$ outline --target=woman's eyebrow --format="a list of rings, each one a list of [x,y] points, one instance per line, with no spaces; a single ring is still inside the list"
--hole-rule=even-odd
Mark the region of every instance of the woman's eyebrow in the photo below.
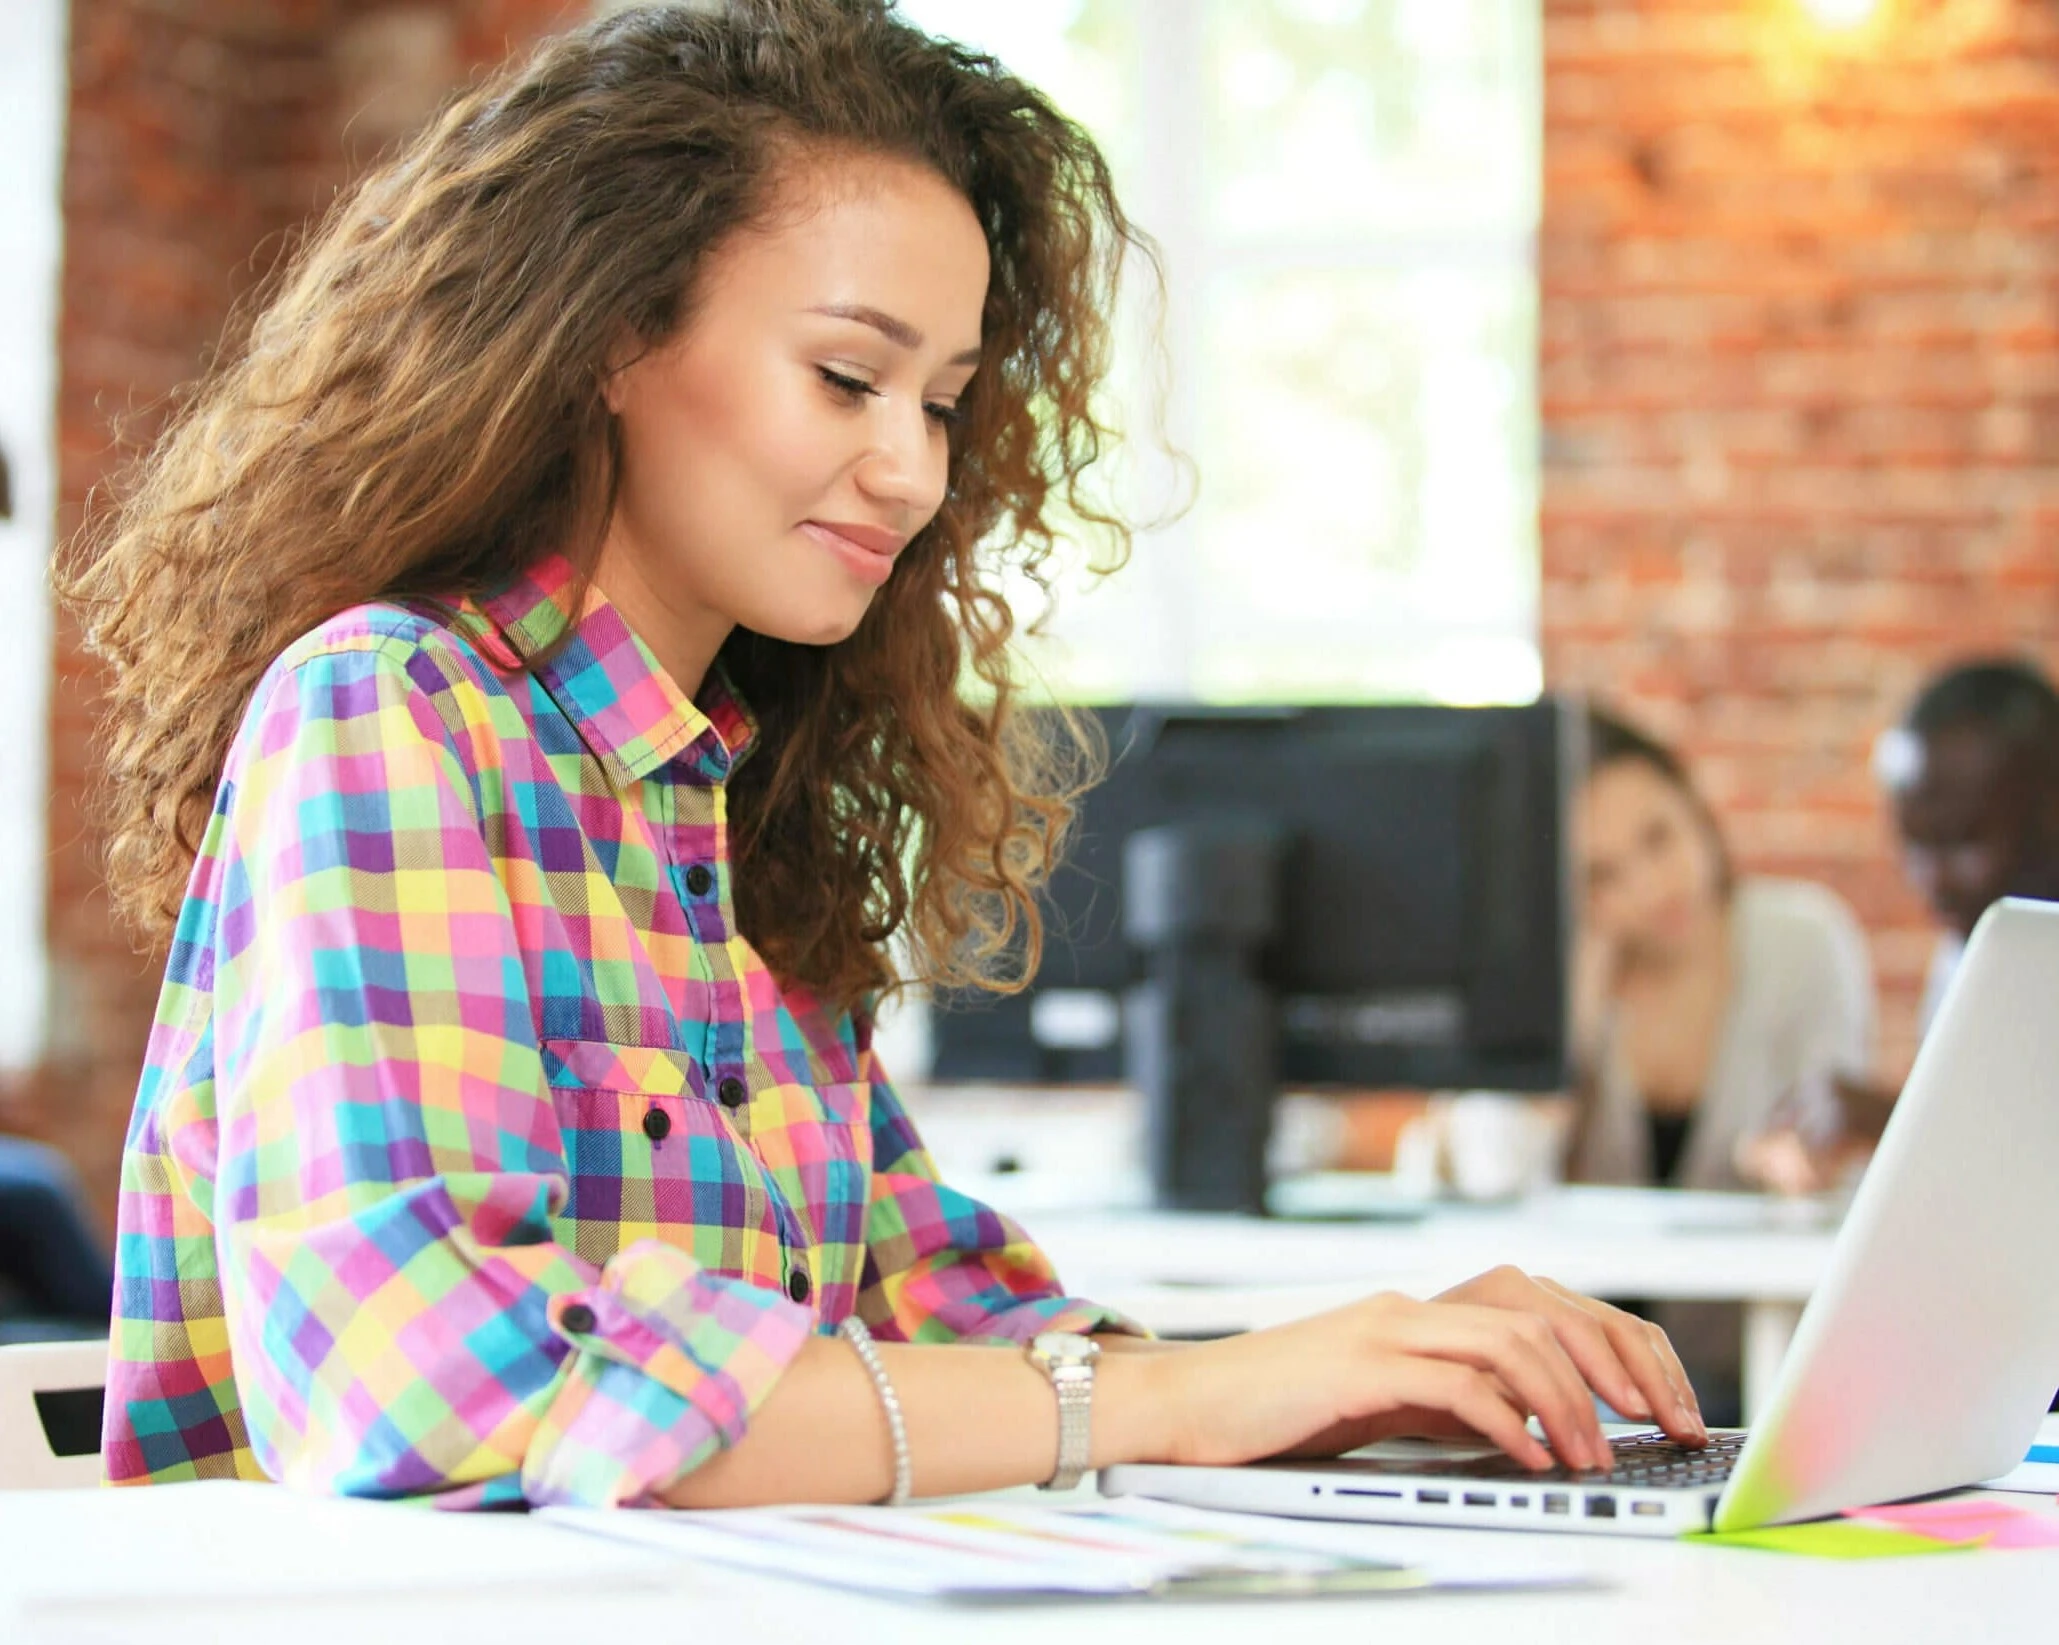
[[[911,351],[920,348],[926,339],[924,333],[906,321],[869,305],[857,304],[833,304],[812,307],[809,312],[827,317],[849,320],[875,329],[897,346]],[[950,365],[977,365],[981,359],[981,350],[974,348],[963,351],[951,359]]]

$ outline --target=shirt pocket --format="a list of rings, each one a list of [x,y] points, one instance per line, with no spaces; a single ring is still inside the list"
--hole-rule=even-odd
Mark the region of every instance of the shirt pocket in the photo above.
[[[758,1159],[734,1131],[721,1107],[704,1094],[702,1075],[692,1058],[668,1048],[553,1039],[544,1042],[544,1062],[570,1179],[570,1195],[557,1217],[559,1239],[581,1259],[600,1267],[635,1241],[657,1238],[682,1250],[711,1272],[774,1287],[783,1281],[782,1243],[773,1190]]]

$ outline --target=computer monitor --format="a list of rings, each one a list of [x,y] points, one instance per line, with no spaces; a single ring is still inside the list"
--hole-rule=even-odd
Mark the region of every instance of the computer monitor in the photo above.
[[[933,1017],[934,1080],[1109,1084],[1136,1077],[1136,1046],[1125,1047],[1126,1002],[1151,975],[1150,952],[1125,934],[1124,859],[1140,838],[1185,830],[1252,830],[1274,841],[1270,931],[1254,955],[1255,978],[1271,999],[1271,1073],[1277,1085],[1550,1091],[1566,1084],[1567,875],[1564,809],[1578,720],[1551,700],[1523,706],[1464,708],[1407,705],[1238,708],[1143,706],[1099,711],[1111,754],[1106,778],[1083,797],[1071,849],[1049,884],[1044,955],[1030,987],[1018,996],[945,997]],[[1198,906],[1237,889],[1227,883],[1184,888]]]

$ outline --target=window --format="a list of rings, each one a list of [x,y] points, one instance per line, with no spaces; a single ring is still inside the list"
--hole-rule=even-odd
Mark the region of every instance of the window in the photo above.
[[[1534,237],[1539,207],[1541,43],[1535,0],[900,0],[912,22],[995,53],[1091,128],[1106,146],[1129,212],[1162,243],[1168,272],[1169,435],[1199,469],[1197,501],[1185,516],[1140,538],[1130,568],[1104,584],[1069,578],[1037,663],[1061,693],[1089,699],[1520,701],[1539,691]],[[1142,328],[1135,325],[1117,410],[1133,432],[1150,425]],[[1135,458],[1124,485],[1145,510],[1167,490],[1149,459]]]
[[[65,0],[15,0],[0,11],[0,134],[9,163],[0,169],[0,383],[0,457],[7,467],[7,509],[0,516],[0,610],[7,618],[6,641],[0,645],[0,701],[7,729],[0,739],[0,1069],[29,1066],[43,1051],[47,962],[44,926],[48,788],[48,705],[52,663],[48,569],[54,538],[56,466],[56,340],[61,232],[60,163],[67,90]]]

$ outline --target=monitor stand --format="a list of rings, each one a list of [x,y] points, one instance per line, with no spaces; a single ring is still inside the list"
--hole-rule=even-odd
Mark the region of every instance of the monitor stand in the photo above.
[[[1130,1084],[1144,1095],[1147,1115],[1147,1156],[1155,1203],[1165,1209],[1260,1213],[1265,1209],[1266,1163],[1277,1078],[1276,1002],[1259,974],[1259,957],[1277,926],[1279,871],[1286,835],[1266,825],[1225,823],[1171,826],[1138,831],[1126,842],[1123,875],[1123,917],[1126,937],[1145,955],[1145,978],[1125,997],[1125,1070]]]

